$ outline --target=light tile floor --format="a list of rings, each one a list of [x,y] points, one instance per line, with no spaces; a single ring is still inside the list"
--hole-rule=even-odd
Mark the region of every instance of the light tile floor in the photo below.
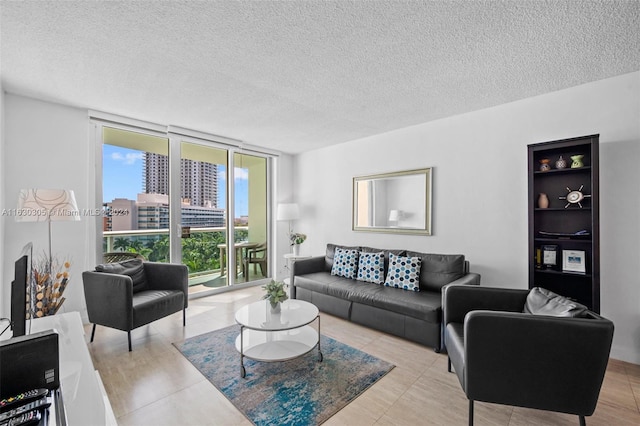
[[[95,367],[100,373],[119,425],[251,425],[249,421],[175,349],[171,343],[233,324],[235,311],[244,304],[259,300],[262,294],[260,287],[253,287],[190,301],[187,313],[187,326],[183,328],[181,312],[132,332],[133,352],[128,352],[126,333],[102,327],[97,328],[95,342],[88,344]],[[434,353],[431,349],[327,315],[322,313],[322,333],[394,364],[396,368],[324,424],[329,425],[466,425],[468,403],[455,374],[447,373],[447,355]],[[640,425],[640,366],[619,361],[610,360],[596,411],[587,421],[587,425]],[[476,403],[475,425],[578,425],[577,416],[492,404]],[[86,325],[85,331],[88,340],[91,325]]]

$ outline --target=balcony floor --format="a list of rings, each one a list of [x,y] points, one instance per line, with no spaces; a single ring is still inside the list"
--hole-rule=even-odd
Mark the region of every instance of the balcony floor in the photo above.
[[[220,271],[214,271],[212,273],[195,277],[189,279],[189,294],[195,294],[204,291],[210,290],[213,288],[221,288],[227,286],[227,275],[220,275]],[[249,269],[249,281],[259,280],[265,278],[261,273],[258,267],[255,273],[251,266]],[[240,272],[235,280],[237,284],[246,282]]]

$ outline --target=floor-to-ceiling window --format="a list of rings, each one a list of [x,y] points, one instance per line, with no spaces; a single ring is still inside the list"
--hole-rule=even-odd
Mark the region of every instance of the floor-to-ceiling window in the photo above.
[[[169,193],[168,156],[169,142],[168,138],[142,132],[131,131],[107,126],[102,126],[102,203],[103,207],[102,228],[102,253],[135,253],[150,261],[169,262]]]
[[[153,132],[96,122],[96,132],[100,135],[101,163],[99,168],[104,214],[100,228],[102,243],[100,253],[134,253],[152,261],[183,263],[188,267],[190,294],[205,294],[234,285],[265,279],[271,275],[268,252],[269,242],[269,207],[268,156],[256,153],[246,154],[238,147],[171,133]]]

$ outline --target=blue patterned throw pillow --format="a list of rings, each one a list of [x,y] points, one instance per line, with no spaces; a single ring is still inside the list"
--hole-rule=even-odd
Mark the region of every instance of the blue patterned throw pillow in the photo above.
[[[359,258],[357,280],[379,284],[384,284],[384,252],[375,253],[363,252],[359,252]]]
[[[331,271],[331,275],[341,276],[352,279],[356,278],[358,262],[358,250],[343,249],[338,246],[335,250],[334,261]]]
[[[421,264],[421,259],[418,257],[410,257],[398,256],[391,253],[389,255],[389,268],[387,277],[384,283],[385,286],[394,287],[414,291],[420,291],[419,284],[419,279]]]

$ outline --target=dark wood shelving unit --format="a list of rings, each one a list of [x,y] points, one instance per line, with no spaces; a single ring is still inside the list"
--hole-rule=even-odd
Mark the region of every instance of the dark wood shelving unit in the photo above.
[[[599,314],[600,308],[599,203],[599,134],[581,137],[540,143],[528,145],[528,208],[529,288],[542,287],[584,304]],[[563,252],[568,250],[584,252],[585,266],[585,273],[563,270]],[[542,254],[544,246],[557,246],[556,266],[547,266],[543,263]],[[582,195],[591,195],[580,200],[580,205],[559,198],[567,196],[569,192],[581,190]],[[540,193],[546,193],[549,200],[549,205],[546,209],[538,207],[538,198]],[[583,167],[571,168],[573,155],[583,155]],[[549,159],[550,170],[541,171],[540,166],[543,159]],[[566,161],[566,168],[556,168],[555,162],[561,157]],[[580,231],[586,232],[586,235],[575,235]],[[540,231],[554,235],[542,235]]]

